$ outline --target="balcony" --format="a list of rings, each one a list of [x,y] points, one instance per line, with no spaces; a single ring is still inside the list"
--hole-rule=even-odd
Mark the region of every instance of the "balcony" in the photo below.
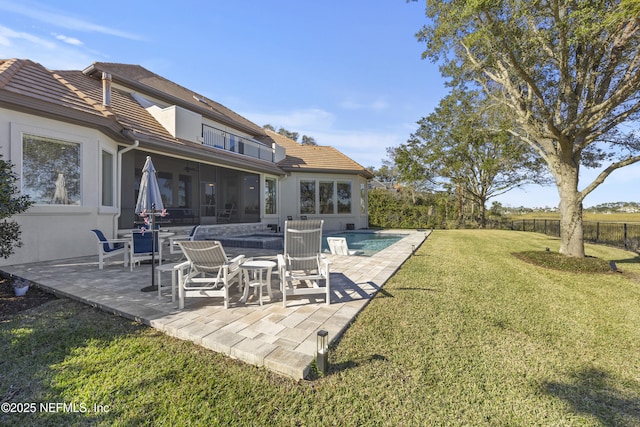
[[[271,162],[276,162],[274,148],[254,140],[227,132],[208,125],[203,124],[202,129],[203,145],[217,148]]]

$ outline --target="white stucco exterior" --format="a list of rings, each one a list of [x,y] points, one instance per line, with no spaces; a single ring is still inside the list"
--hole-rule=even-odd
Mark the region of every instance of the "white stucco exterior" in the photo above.
[[[295,141],[275,139],[260,127],[213,101],[205,99],[138,66],[96,63],[84,71],[53,72],[28,60],[0,60],[0,116],[0,155],[15,166],[18,188],[39,198],[39,202],[13,218],[20,224],[22,245],[7,259],[0,258],[0,266],[71,258],[97,254],[97,240],[91,229],[99,229],[108,237],[118,237],[119,228],[131,229],[135,223],[134,206],[142,159],[151,154],[164,190],[162,197],[172,201],[167,205],[175,211],[167,226],[179,226],[181,231],[192,224],[221,224],[216,213],[230,204],[234,213],[226,222],[274,224],[280,230],[288,218],[324,219],[326,231],[368,227],[367,202],[367,178],[370,173],[335,149],[302,149]],[[316,211],[301,211],[301,180],[335,184],[332,196],[324,196],[325,213],[320,212],[320,193],[316,193]],[[61,169],[65,169],[73,182],[73,199],[57,200],[50,182],[64,176]],[[266,181],[275,182],[275,213],[270,203],[273,199],[266,189]],[[345,186],[347,182],[350,188],[350,213],[345,210]],[[104,67],[114,72],[112,81],[99,72]],[[343,196],[341,205],[337,201],[339,184]],[[70,152],[73,159],[71,170],[67,169]],[[29,154],[24,168],[24,146]],[[144,76],[142,84],[131,75]],[[327,210],[327,203],[332,203],[334,208]]]
[[[118,211],[116,206],[106,207],[100,206],[101,194],[101,150],[111,152],[116,158],[117,144],[96,130],[0,108],[0,151],[4,159],[12,162],[17,175],[21,177],[22,151],[22,137],[24,133],[79,143],[81,147],[81,201],[79,205],[33,205],[27,212],[13,217],[21,226],[23,246],[15,250],[15,254],[8,259],[0,259],[0,265],[33,262],[74,257],[97,253],[95,238],[89,230],[96,228],[104,230],[107,235],[113,235],[113,219]]]

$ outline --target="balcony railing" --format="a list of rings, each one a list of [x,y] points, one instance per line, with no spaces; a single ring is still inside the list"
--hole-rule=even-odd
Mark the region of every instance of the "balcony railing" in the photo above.
[[[208,125],[203,124],[202,128],[203,144],[209,146],[268,161],[274,162],[274,151],[272,147],[261,143],[257,141],[227,132]]]

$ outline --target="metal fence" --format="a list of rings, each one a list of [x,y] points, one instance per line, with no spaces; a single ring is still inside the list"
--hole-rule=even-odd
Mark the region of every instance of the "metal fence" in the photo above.
[[[633,251],[640,252],[640,223],[620,223],[616,222],[584,221],[583,223],[584,241],[593,243],[602,244],[618,247]],[[538,219],[528,219],[526,220],[512,220],[507,223],[512,230],[527,231],[537,232],[552,236],[560,237],[560,220]]]

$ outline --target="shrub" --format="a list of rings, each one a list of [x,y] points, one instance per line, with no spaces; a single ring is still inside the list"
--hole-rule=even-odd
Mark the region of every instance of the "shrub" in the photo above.
[[[0,154],[0,221],[0,256],[6,259],[14,253],[14,249],[22,245],[20,238],[20,226],[16,221],[7,219],[14,215],[26,211],[33,203],[28,196],[20,196],[18,188],[15,184],[18,179],[12,168],[13,166],[10,162],[3,160]]]

